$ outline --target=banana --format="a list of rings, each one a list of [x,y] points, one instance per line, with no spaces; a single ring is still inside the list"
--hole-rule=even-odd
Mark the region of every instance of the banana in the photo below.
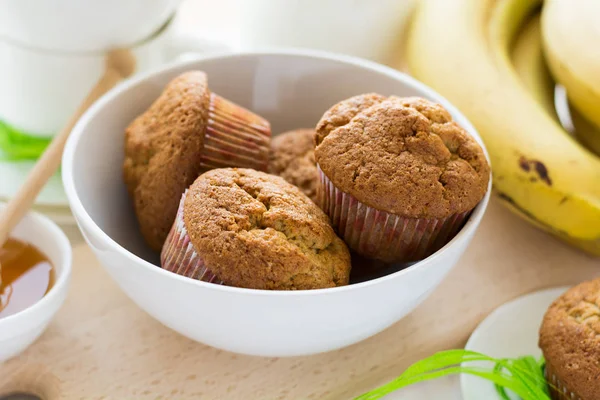
[[[543,55],[540,19],[540,13],[535,13],[525,24],[519,32],[511,51],[511,60],[514,68],[521,81],[525,86],[537,102],[554,118],[558,121],[554,100],[554,95],[555,85]]]
[[[515,70],[522,82],[532,95],[544,108],[554,118],[558,120],[554,98],[555,85],[544,56],[542,47],[541,20],[539,13],[534,13],[519,32],[511,50],[511,59]],[[572,104],[565,104],[568,108],[574,130],[574,135],[584,146],[597,155],[600,155],[600,129],[596,129]]]
[[[420,2],[409,32],[407,56],[411,73],[452,101],[473,123],[483,138],[491,158],[494,186],[499,196],[522,216],[569,242],[589,252],[600,255],[600,161],[571,138],[562,128],[529,93],[516,74],[510,60],[509,53],[513,37],[524,20],[539,4],[541,0],[498,0],[498,4],[493,0],[425,0]],[[494,6],[502,7],[501,12],[494,10]],[[494,26],[502,29],[489,29]],[[496,21],[491,23],[490,16]]]
[[[600,4],[599,0],[546,0],[542,12],[542,33],[545,53],[551,70],[556,80],[566,88],[570,100],[584,118],[600,129]]]
[[[524,85],[537,102],[555,119],[559,120],[556,110],[554,99],[555,85],[545,60],[542,48],[541,23],[540,13],[534,13],[520,30],[512,48],[511,57],[514,69]],[[589,149],[600,155],[600,132],[594,129],[594,126],[583,118],[574,107],[570,106],[569,110],[574,128],[576,137]],[[581,248],[593,254],[598,252],[596,243],[592,242],[578,241],[563,235],[562,239],[568,243]],[[536,221],[526,217],[531,223],[543,229],[545,228]],[[511,203],[505,203],[514,212],[520,213]],[[499,23],[500,19],[495,19]]]
[[[569,104],[569,108],[572,122],[574,127],[575,135],[581,143],[585,145],[590,150],[600,157],[600,129],[597,128],[591,123],[571,104]]]

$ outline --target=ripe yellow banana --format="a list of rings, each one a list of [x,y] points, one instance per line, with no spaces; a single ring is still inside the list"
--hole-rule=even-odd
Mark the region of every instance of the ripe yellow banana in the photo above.
[[[548,68],[543,52],[542,46],[541,23],[540,13],[534,13],[519,32],[512,48],[511,57],[514,68],[523,83],[530,93],[544,108],[551,115],[558,120],[554,99],[555,84]],[[594,125],[585,119],[576,108],[569,104],[569,110],[574,128],[574,133],[578,140],[589,150],[600,156],[600,129],[596,129]]]
[[[552,72],[556,80],[566,88],[570,101],[588,121],[600,129],[600,0],[546,0],[542,12],[542,31],[545,54]]]
[[[495,0],[425,0],[420,3],[412,22],[407,51],[410,70],[416,77],[434,88],[460,108],[477,128],[485,142],[491,157],[494,187],[500,196],[523,216],[564,239],[594,254],[600,254],[600,161],[575,142],[529,93],[516,74],[510,60],[509,51],[513,36],[529,13],[539,4],[540,0]],[[490,31],[490,17],[502,19],[504,28]],[[492,12],[495,6],[505,6],[504,12]]]
[[[554,96],[555,84],[545,61],[542,48],[542,43],[540,19],[540,13],[535,13],[525,24],[519,32],[511,51],[511,58],[514,69],[527,89],[534,98],[553,118],[558,119],[554,101]]]
[[[555,84],[546,63],[542,47],[541,22],[540,14],[535,12],[520,30],[515,40],[512,48],[511,57],[514,69],[524,85],[537,102],[554,118],[558,120],[554,99]],[[594,129],[594,126],[583,118],[573,106],[569,107],[576,137],[589,149],[600,155],[600,132]],[[593,254],[598,254],[598,244],[592,241],[578,241],[566,235],[561,235],[562,239]],[[502,19],[498,13],[502,11],[502,3],[495,10],[495,15],[492,15],[491,31],[492,38],[496,28],[495,34],[499,34],[498,30],[502,28],[494,25],[502,24]],[[505,204],[518,214],[518,209],[509,203]],[[538,222],[526,217],[533,224],[543,228]],[[503,16],[510,16],[510,13]]]

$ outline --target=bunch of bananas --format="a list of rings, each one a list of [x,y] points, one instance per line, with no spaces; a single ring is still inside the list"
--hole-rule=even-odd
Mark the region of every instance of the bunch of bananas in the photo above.
[[[490,154],[494,187],[500,199],[521,216],[566,241],[594,255],[600,255],[600,121],[600,0],[421,0],[412,21],[406,51],[410,72],[454,103],[471,121],[480,133]],[[576,131],[575,136],[564,127],[555,108],[556,82],[565,89],[570,103],[570,116]]]

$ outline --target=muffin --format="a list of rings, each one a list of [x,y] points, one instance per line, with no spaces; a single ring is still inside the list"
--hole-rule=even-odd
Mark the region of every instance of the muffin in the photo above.
[[[318,203],[331,219],[335,228],[351,249],[366,257],[388,262],[418,261],[439,249],[456,234],[472,211],[486,193],[490,172],[483,150],[469,134],[452,120],[451,116],[442,106],[420,98],[385,97],[377,94],[363,94],[340,102],[326,112],[317,125],[315,156],[319,174]]]
[[[539,346],[543,353],[546,363],[546,374],[549,384],[552,398],[556,400],[595,400],[600,399],[600,278],[580,284],[570,289],[553,303],[545,314],[540,330]]]
[[[326,215],[304,194],[295,186],[287,182],[283,178],[249,169],[226,168],[209,171],[200,176],[184,194],[175,222],[161,253],[161,265],[165,269],[191,278],[245,288],[276,290],[314,289],[345,285],[349,282],[350,262],[349,251],[341,239],[337,237]]]
[[[271,144],[271,154],[269,166],[269,173],[280,176],[290,183],[298,187],[310,198],[315,202],[317,201],[316,195],[318,178],[317,168],[314,156],[315,138],[315,129],[298,129],[283,133],[273,138]]]
[[[125,133],[124,179],[133,202],[135,211],[143,236],[152,249],[160,251],[173,223],[182,193],[203,172],[214,168],[229,167],[244,167],[267,171],[270,146],[270,125],[265,119],[220,97],[209,90],[206,74],[200,71],[190,71],[179,76],[168,84],[158,99],[141,115],[130,124]]]

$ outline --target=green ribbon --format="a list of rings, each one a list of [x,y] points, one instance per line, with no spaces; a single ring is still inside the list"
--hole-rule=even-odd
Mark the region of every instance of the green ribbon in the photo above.
[[[20,131],[0,120],[0,160],[11,161],[36,160],[42,154],[52,139],[52,138],[39,137]]]

